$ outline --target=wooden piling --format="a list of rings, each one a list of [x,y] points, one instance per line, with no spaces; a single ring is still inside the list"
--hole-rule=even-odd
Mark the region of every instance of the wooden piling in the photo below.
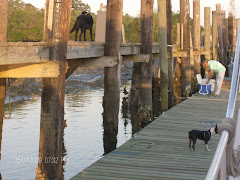
[[[229,13],[228,16],[228,39],[229,45],[230,55],[229,60],[232,60],[233,58],[233,17],[232,13]]]
[[[217,33],[218,35],[217,28],[217,20],[216,11],[212,11],[212,44],[213,54],[212,59],[214,60],[218,60],[217,47]]]
[[[239,21],[240,19],[236,19],[236,41],[237,39],[238,32],[239,26]]]
[[[210,24],[210,7],[204,7],[204,45],[205,51],[208,53],[205,55],[205,59],[208,60],[210,60],[211,56],[210,40],[210,31],[211,33]]]
[[[7,40],[7,16],[8,4],[8,0],[1,0],[0,3],[0,20],[1,18],[0,25],[0,42],[6,42]],[[1,158],[1,152],[2,134],[3,123],[4,109],[6,89],[6,79],[4,79],[0,78],[0,160]]]
[[[103,115],[104,133],[104,139],[110,136],[116,137],[118,130],[118,119],[120,99],[120,74],[121,68],[120,70],[121,61],[120,50],[121,38],[122,18],[123,0],[108,0],[107,3],[106,27],[106,32],[107,36],[105,37],[105,41],[104,56],[118,56],[118,64],[113,67],[106,67],[104,73],[104,98],[103,103],[104,111]],[[105,140],[104,143],[105,145]]]
[[[168,92],[169,90],[168,99],[168,108],[170,108],[174,106],[175,102],[174,94],[173,89],[173,76],[174,68],[173,70],[174,65],[173,50],[173,35],[172,18],[172,5],[171,0],[167,0],[166,3],[167,22],[167,42],[168,48],[167,46],[168,68]]]
[[[227,35],[226,20],[225,16],[225,12],[223,9],[221,13],[222,19],[222,28],[223,44],[223,59],[224,57],[223,61],[226,68],[228,64],[227,51],[227,44],[228,46],[227,42],[227,38],[228,40]]]
[[[153,29],[153,1],[155,0],[141,0],[141,13],[140,17],[141,21],[141,44],[140,53],[145,54],[149,54],[150,58],[148,63],[140,63],[141,72],[140,91],[140,98],[139,105],[140,103],[139,113],[139,117],[142,124],[144,124],[150,122],[152,118],[152,45],[153,39],[152,41]]]
[[[159,38],[159,49],[160,63],[161,81],[160,85],[161,103],[161,110],[164,111],[168,110],[168,66],[167,47],[167,27],[166,4],[166,0],[158,0],[158,18]]]
[[[175,65],[173,75],[173,82],[174,86],[173,89],[175,101],[176,105],[177,104],[181,102],[181,94],[182,96],[181,89],[181,58],[177,57],[175,60]],[[177,36],[176,43],[179,51],[181,48],[181,27],[180,23],[177,23]]]
[[[221,4],[216,4],[217,21],[218,37],[218,42],[219,46],[218,51],[219,60],[223,65],[224,63],[224,56],[223,52],[224,54],[223,48],[224,50],[223,44],[223,40],[222,25],[222,19]]]
[[[200,50],[200,0],[194,0],[193,3],[193,20],[194,26],[193,37],[193,50],[199,54],[195,55],[194,56],[194,87],[195,85],[194,90],[195,92],[199,89],[198,84],[196,77],[197,74],[201,74],[201,67]]]
[[[180,21],[183,27],[181,30],[182,32],[183,30],[183,51],[186,51],[187,53],[187,57],[182,57],[181,60],[181,82],[182,96],[185,97],[191,96],[191,76],[190,57],[190,17],[189,15],[190,11],[189,6],[190,8],[189,1],[190,0],[180,0]]]
[[[56,78],[43,78],[42,83],[41,106],[41,116],[40,133],[39,156],[39,168],[42,175],[45,174],[43,179],[62,179],[62,159],[63,138],[64,116],[64,107],[65,85],[65,78],[67,67],[66,55],[67,53],[67,44],[69,33],[69,29],[71,9],[71,1],[65,0],[48,0],[46,4],[53,4],[53,13],[50,13],[50,9],[48,9],[48,19],[51,20],[52,24],[50,23],[46,24],[47,30],[48,40],[48,44],[50,47],[49,55],[51,60],[58,64],[60,71],[60,75]]]

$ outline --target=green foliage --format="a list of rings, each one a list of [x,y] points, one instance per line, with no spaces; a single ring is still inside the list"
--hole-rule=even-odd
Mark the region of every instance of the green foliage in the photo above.
[[[40,10],[36,8],[30,4],[26,4],[24,3],[20,0],[9,0],[8,3],[8,24],[7,29],[8,37],[8,41],[14,41],[12,42],[19,41],[41,41],[43,36],[44,13],[42,9]]]
[[[7,29],[8,35],[8,41],[39,41],[43,40],[44,18],[44,9],[40,9],[40,10],[29,4],[22,2],[22,0],[8,0],[8,25]],[[125,35],[127,43],[140,43],[141,39],[141,33],[140,28],[141,26],[140,21],[140,17],[133,17],[128,14],[124,14],[122,19],[125,29]],[[93,41],[95,37],[96,21],[96,14],[90,12],[91,9],[89,5],[81,2],[83,0],[73,0],[72,5],[71,17],[70,24],[70,29],[72,28],[75,22],[77,17],[81,14],[83,10],[88,11],[92,16],[94,21],[93,28]],[[153,15],[153,43],[159,43],[158,28],[158,16],[156,10]],[[172,15],[173,29],[173,42],[176,42],[177,29],[177,25],[180,21],[180,12],[174,13],[173,11]],[[69,40],[75,40],[75,32],[70,34]],[[87,29],[86,37],[88,42],[90,40],[90,33]],[[190,24],[191,22],[191,27],[193,27],[193,21],[191,18]],[[78,38],[79,40],[80,31],[78,34]],[[202,26],[200,30],[203,30]]]
[[[85,11],[90,12],[91,11],[91,7],[86,3],[83,3],[82,0],[72,0],[72,9],[75,10]]]

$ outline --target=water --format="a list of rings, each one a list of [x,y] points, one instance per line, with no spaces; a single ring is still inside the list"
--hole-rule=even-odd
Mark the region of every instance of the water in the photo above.
[[[103,135],[102,114],[103,110],[102,106],[103,90],[95,90],[72,94],[67,94],[65,97],[65,118],[67,121],[67,126],[64,132],[64,146],[66,150],[66,156],[65,154],[66,164],[63,166],[64,170],[64,179],[69,179],[102,157],[104,153],[103,142]],[[25,180],[30,179],[35,179],[35,170],[38,165],[37,162],[38,158],[39,146],[40,122],[41,101],[38,99],[25,102],[21,104],[16,104],[12,109],[12,115],[10,119],[4,119],[3,127],[2,150],[2,158],[0,161],[1,174],[3,179],[21,179]],[[119,115],[119,123],[117,139],[117,148],[132,137],[132,128],[130,120],[127,118],[123,118],[120,110]],[[8,114],[8,109],[6,109],[6,114]],[[123,98],[123,93],[120,94]]]

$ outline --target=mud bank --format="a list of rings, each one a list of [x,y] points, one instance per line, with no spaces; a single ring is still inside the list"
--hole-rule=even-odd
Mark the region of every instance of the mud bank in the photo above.
[[[78,68],[66,81],[66,94],[72,94],[84,91],[96,90],[105,88],[104,87],[104,68]],[[6,105],[9,101],[9,98],[8,93],[10,90],[10,102],[25,102],[23,101],[39,98],[41,95],[41,91],[42,79],[40,78],[28,78],[26,79],[9,79],[7,83],[6,90],[6,96],[5,101]],[[126,65],[129,67],[127,68],[126,66],[122,65],[121,70],[122,68],[121,75],[121,84],[131,81],[132,73],[132,68],[131,70],[132,64],[130,63]]]

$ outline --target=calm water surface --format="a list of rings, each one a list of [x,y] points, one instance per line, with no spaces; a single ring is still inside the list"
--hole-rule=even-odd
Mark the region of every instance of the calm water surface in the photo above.
[[[104,153],[103,142],[103,135],[102,114],[103,110],[102,106],[103,90],[96,90],[92,91],[87,91],[75,94],[67,94],[65,100],[65,118],[67,121],[67,126],[64,132],[64,144],[66,151],[65,159],[67,160],[65,165],[63,166],[64,170],[64,179],[69,179],[102,157]],[[27,101],[22,104],[18,104],[13,107],[11,119],[4,119],[3,127],[2,150],[2,157],[0,161],[0,170],[3,180],[12,179],[21,179],[25,180],[30,179],[35,179],[35,169],[38,165],[36,161],[38,157],[39,147],[40,121],[40,110],[41,102],[39,98],[38,100]],[[117,140],[117,147],[118,147],[131,138],[132,132],[132,128],[130,120],[122,117],[123,116],[120,110],[119,117],[119,123]],[[6,109],[6,114],[8,114],[8,109]],[[121,95],[123,98],[123,94],[121,90]]]

